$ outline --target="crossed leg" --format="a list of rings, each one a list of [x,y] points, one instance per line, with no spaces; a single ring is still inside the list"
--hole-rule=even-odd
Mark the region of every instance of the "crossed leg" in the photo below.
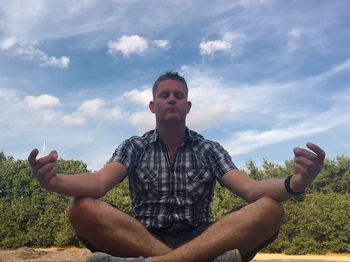
[[[74,200],[68,211],[68,216],[72,226],[79,236],[87,240],[97,248],[103,252],[120,257],[132,257],[141,256],[146,257],[158,255],[171,251],[171,249],[151,235],[144,226],[132,217],[122,212],[108,204],[102,201],[91,198],[79,198]]]
[[[228,250],[239,248],[241,254],[245,254],[256,248],[259,244],[268,239],[277,231],[283,222],[284,213],[280,204],[271,198],[262,198],[255,202],[246,206],[241,209],[226,216],[213,224],[195,239],[173,250],[158,240],[149,233],[144,226],[132,217],[101,201],[90,198],[83,198],[75,200],[69,210],[69,215],[70,221],[78,235],[86,239],[102,251],[115,256],[128,257],[137,257],[135,256],[152,257],[153,262],[178,261],[209,261]]]

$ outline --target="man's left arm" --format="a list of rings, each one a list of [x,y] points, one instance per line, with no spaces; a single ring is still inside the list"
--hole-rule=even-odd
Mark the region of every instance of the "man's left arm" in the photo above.
[[[268,179],[257,181],[250,177],[244,172],[237,170],[232,170],[226,173],[223,177],[221,183],[231,191],[244,199],[248,202],[253,202],[263,197],[270,197],[280,202],[287,200],[293,196],[293,193],[303,192],[312,182],[321,171],[325,157],[325,152],[318,146],[311,143],[307,143],[308,149],[298,148],[294,148],[294,153],[293,174],[286,182],[286,178],[282,179]]]

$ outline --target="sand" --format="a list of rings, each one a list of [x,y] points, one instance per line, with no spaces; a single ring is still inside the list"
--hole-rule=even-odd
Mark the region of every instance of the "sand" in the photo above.
[[[0,262],[85,262],[87,258],[91,253],[87,249],[77,248],[70,248],[64,249],[60,248],[40,249],[36,249],[25,247],[13,250],[0,250]],[[333,254],[322,256],[317,255],[295,256],[289,256],[281,254],[259,254],[255,257],[254,261],[268,262],[309,262],[324,262],[328,261],[337,262],[350,262],[350,254],[338,255]]]
[[[91,253],[87,249],[75,248],[71,248],[63,249],[59,248],[41,249],[36,249],[25,247],[13,250],[0,250],[0,262],[23,262],[21,261],[30,262],[62,262],[85,262],[87,258]]]
[[[329,261],[336,262],[349,262],[350,260],[350,254],[339,254],[317,255],[304,255],[300,256],[292,255],[294,256],[289,255],[279,254],[268,254],[258,253],[254,259],[254,261],[269,262],[277,262],[281,261],[286,262],[298,262],[296,261],[305,262],[325,262]]]

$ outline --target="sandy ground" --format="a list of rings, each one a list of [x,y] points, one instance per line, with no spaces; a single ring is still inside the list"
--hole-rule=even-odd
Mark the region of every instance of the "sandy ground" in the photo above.
[[[318,255],[311,255],[293,256],[281,254],[266,254],[261,253],[257,254],[253,261],[270,262],[299,262],[297,261],[304,262],[325,262],[329,261],[336,262],[350,262],[350,254],[340,254]]]
[[[35,262],[80,262],[85,262],[87,258],[91,253],[86,249],[71,248],[63,249],[58,248],[42,249],[36,249],[25,247],[13,250],[0,250],[0,262]]]
[[[91,254],[88,250],[84,249],[73,248],[63,249],[54,248],[48,249],[35,249],[24,247],[19,249],[11,250],[0,250],[0,262],[85,262],[87,258]],[[309,262],[324,262],[328,261],[337,262],[350,262],[350,254],[338,255],[331,255],[321,256],[317,255],[297,256],[289,256],[281,254],[258,254],[253,261],[270,262]]]

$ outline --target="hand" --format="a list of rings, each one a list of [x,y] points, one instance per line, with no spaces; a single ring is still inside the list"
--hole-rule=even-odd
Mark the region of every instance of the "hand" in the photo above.
[[[52,182],[53,178],[55,178],[57,173],[57,158],[58,156],[56,151],[52,151],[47,155],[37,160],[36,158],[39,152],[38,149],[33,149],[28,158],[28,162],[31,164],[33,174],[43,187],[48,188],[50,183]]]
[[[325,152],[318,146],[312,143],[307,143],[306,145],[310,150],[305,149],[301,148],[294,148],[294,155],[295,155],[293,167],[294,174],[291,180],[291,187],[293,191],[298,192],[304,191],[311,183],[320,172],[322,168],[325,157]]]

